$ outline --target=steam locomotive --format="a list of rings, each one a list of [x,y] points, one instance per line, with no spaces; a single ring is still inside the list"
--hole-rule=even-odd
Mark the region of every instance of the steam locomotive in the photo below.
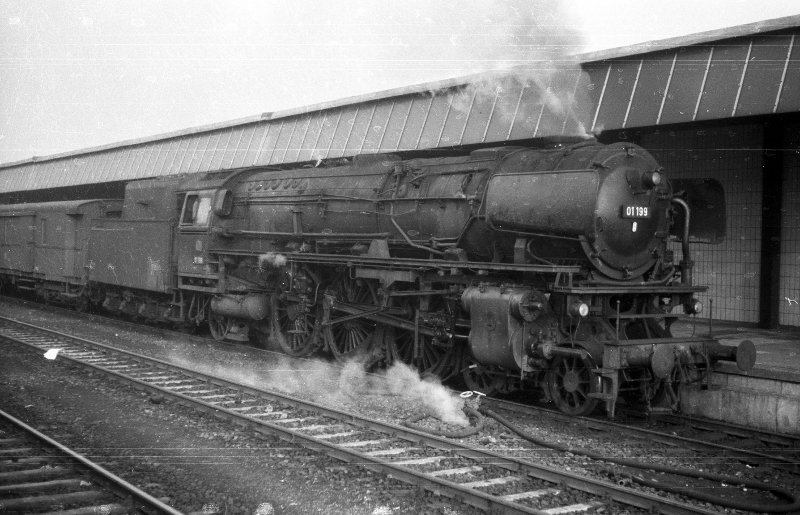
[[[466,156],[404,159],[394,154],[367,155],[294,169],[256,167],[130,182],[123,200],[93,200],[0,206],[0,271],[5,287],[28,291],[45,300],[69,303],[82,310],[98,308],[151,322],[182,326],[207,325],[214,338],[279,346],[287,354],[304,357],[325,350],[339,360],[360,359],[367,365],[402,361],[444,379],[459,375],[470,389],[489,393],[539,388],[562,412],[585,415],[602,402],[611,417],[619,397],[645,405],[664,393],[674,399],[679,383],[701,379],[717,360],[735,361],[742,370],[750,370],[756,358],[752,342],[730,347],[709,338],[674,338],[669,327],[679,316],[702,311],[696,295],[706,289],[693,284],[689,241],[719,242],[725,231],[724,195],[718,182],[706,179],[668,181],[655,159],[641,147],[627,143],[604,145],[591,141],[545,149],[510,147],[479,149]]]

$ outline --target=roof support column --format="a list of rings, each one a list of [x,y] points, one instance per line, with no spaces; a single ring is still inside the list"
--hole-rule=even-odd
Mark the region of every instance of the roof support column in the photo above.
[[[783,168],[784,128],[780,121],[766,121],[763,128],[763,143],[762,178],[763,184],[762,203],[761,258],[759,304],[759,327],[773,329],[778,327],[779,321],[781,254]]]

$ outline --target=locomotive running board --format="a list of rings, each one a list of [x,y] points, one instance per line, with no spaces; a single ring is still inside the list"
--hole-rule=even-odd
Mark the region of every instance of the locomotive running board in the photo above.
[[[595,286],[554,286],[551,292],[558,293],[563,293],[579,295],[584,294],[588,295],[609,294],[650,294],[657,293],[674,294],[695,293],[707,291],[707,286],[666,285],[627,285],[614,286],[602,284]]]

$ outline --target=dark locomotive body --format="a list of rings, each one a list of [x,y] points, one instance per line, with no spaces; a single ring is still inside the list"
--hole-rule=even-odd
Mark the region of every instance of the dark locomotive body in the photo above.
[[[507,147],[474,151],[470,156],[404,160],[394,155],[357,156],[350,161],[296,169],[242,169],[130,183],[120,216],[97,217],[87,234],[85,272],[80,281],[79,306],[96,305],[150,321],[182,325],[208,324],[214,338],[271,342],[294,357],[325,350],[341,360],[357,358],[369,365],[402,361],[445,378],[460,374],[471,389],[504,392],[540,385],[563,412],[585,414],[602,400],[612,416],[618,396],[648,403],[659,391],[674,392],[674,384],[702,373],[717,359],[734,360],[745,370],[754,364],[752,343],[731,349],[707,338],[673,338],[669,327],[681,311],[693,314],[701,309],[694,295],[705,289],[692,285],[688,239],[718,240],[724,232],[724,201],[719,186],[707,181],[668,182],[651,155],[636,145],[587,143],[551,150]],[[24,288],[33,285],[59,298],[59,281],[44,281],[14,265],[15,250],[5,245],[2,266],[5,281]],[[676,237],[683,242],[681,262],[675,263],[668,242]]]

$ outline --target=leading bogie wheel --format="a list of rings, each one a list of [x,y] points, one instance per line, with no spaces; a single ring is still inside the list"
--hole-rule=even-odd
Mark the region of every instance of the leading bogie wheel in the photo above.
[[[233,320],[229,317],[224,316],[211,313],[209,316],[208,323],[209,329],[213,338],[218,341],[223,341],[229,333],[233,325]]]
[[[547,374],[547,385],[551,398],[559,410],[569,415],[580,416],[590,414],[596,407],[599,401],[590,395],[600,391],[600,377],[592,373],[593,365],[591,359],[574,356],[556,356],[553,360],[550,369]]]

